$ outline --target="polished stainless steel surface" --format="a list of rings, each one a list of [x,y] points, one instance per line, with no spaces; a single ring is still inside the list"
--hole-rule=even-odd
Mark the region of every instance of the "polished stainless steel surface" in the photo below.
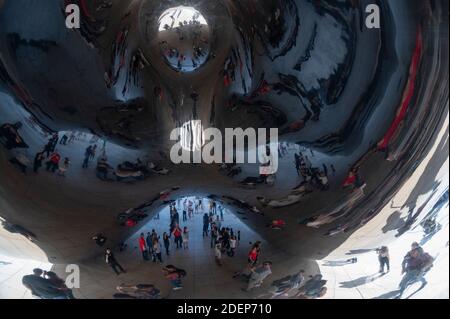
[[[236,222],[263,241],[278,278],[305,268],[311,276],[322,271],[318,263],[357,235],[367,248],[398,242],[431,216],[448,201],[448,173],[439,175],[448,157],[448,1],[376,1],[381,10],[381,28],[369,29],[366,25],[368,1],[246,0],[127,0],[57,1],[0,0],[0,211],[5,229],[25,235],[45,254],[44,258],[33,249],[4,244],[0,253],[12,257],[45,260],[55,265],[79,264],[88,278],[99,276],[105,280],[80,290],[78,297],[112,297],[115,275],[103,263],[104,248],[96,246],[91,237],[104,233],[112,249],[132,237],[171,200],[191,196],[212,199],[235,214]],[[279,169],[271,178],[258,175],[259,164],[228,165],[208,164],[174,164],[170,159],[170,131],[196,119],[206,128],[279,128]],[[249,297],[235,283],[218,284],[214,293],[199,286],[192,290],[187,289],[177,297]],[[81,7],[81,29],[65,28],[65,6],[69,1]],[[123,226],[120,213],[144,212],[147,216],[134,227]],[[53,175],[45,170],[54,150],[61,157]],[[93,161],[84,159],[87,146],[98,145]],[[135,265],[134,284],[147,278],[144,271]],[[179,262],[189,268],[198,252],[194,253]],[[279,219],[286,223],[281,232],[271,224]],[[154,268],[151,281],[161,276],[159,268]],[[387,220],[383,230],[375,231],[381,220]],[[396,212],[385,213],[397,204],[402,207]],[[448,233],[448,212],[443,231]],[[105,165],[111,166],[107,175],[103,175]],[[223,271],[216,277],[233,275]],[[42,162],[36,173],[32,166]]]

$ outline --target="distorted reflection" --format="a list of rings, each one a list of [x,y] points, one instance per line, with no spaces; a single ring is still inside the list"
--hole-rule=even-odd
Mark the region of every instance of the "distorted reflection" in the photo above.
[[[376,1],[380,11],[380,28],[368,28],[365,1],[253,0],[136,0],[50,1],[0,0],[0,255],[6,264],[0,263],[0,298],[21,295],[41,298],[115,298],[119,299],[258,298],[288,299],[343,298],[448,298],[448,200],[448,0]],[[67,2],[80,6],[80,29],[68,29],[64,24]],[[68,264],[80,266],[80,288],[65,285]],[[212,130],[225,141],[214,149]],[[174,160],[174,145],[189,161]],[[31,252],[30,244],[43,251],[38,259]],[[29,267],[15,261],[20,257]]]
[[[159,28],[158,38],[161,51],[169,65],[177,71],[188,72],[195,70],[205,63],[208,58],[210,51],[210,45],[209,40],[211,31],[206,20],[199,11],[191,7],[180,6],[175,8],[171,8],[165,11],[158,20]]]

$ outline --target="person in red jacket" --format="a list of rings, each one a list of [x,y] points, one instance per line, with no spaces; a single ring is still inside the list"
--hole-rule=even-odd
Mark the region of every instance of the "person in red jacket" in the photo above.
[[[148,252],[146,242],[144,235],[142,232],[138,240],[139,248],[142,254],[143,259],[146,261],[149,259],[148,256]]]
[[[49,159],[46,163],[46,170],[54,173],[59,167],[59,164],[61,157],[57,151],[55,151],[49,158]]]
[[[261,242],[259,241],[258,241],[254,243],[248,255],[248,262],[251,267],[255,266],[256,264],[261,251],[260,244],[261,246]]]
[[[174,236],[174,240],[177,247],[177,249],[182,247],[182,231],[179,225],[177,224],[174,229],[172,233]]]
[[[342,185],[343,187],[347,187],[354,184],[356,181],[356,176],[353,171],[350,171],[347,177],[344,181]]]

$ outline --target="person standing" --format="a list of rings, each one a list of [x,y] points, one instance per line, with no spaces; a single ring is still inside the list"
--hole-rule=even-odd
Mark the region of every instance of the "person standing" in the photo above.
[[[52,151],[51,148],[52,150],[52,141],[50,140],[45,146],[43,152],[46,153],[46,154],[47,159],[50,155]]]
[[[203,230],[202,237],[208,237],[209,220],[208,214],[206,212],[203,217]]]
[[[35,155],[33,169],[34,173],[38,173],[39,168],[42,166],[42,162],[44,159],[44,152],[39,152]]]
[[[161,245],[158,239],[156,237],[153,242],[153,247],[152,252],[153,250],[154,260],[153,260],[155,263],[157,259],[161,264],[162,262],[162,256],[161,249]]]
[[[224,221],[223,208],[222,206],[219,206],[220,216],[221,221]]]
[[[188,249],[189,247],[188,242],[189,244],[189,231],[187,227],[185,226],[183,229],[182,237],[182,241],[183,247],[184,249]]]
[[[163,240],[166,252],[166,255],[169,256],[170,254],[169,248],[170,246],[170,237],[165,231],[163,234]]]
[[[328,175],[328,169],[326,165],[327,164],[322,164],[323,168],[323,172],[324,172],[327,177]]]
[[[126,271],[117,261],[114,255],[111,250],[110,248],[106,249],[105,258],[106,263],[113,269],[116,274],[116,275],[120,275],[120,273],[126,273]]]
[[[59,144],[63,145],[67,145],[68,137],[65,133],[61,139]]]
[[[58,139],[59,139],[58,133],[55,133],[51,139],[50,142],[50,148],[51,152],[54,152],[58,143]]]
[[[179,224],[179,214],[176,208],[174,208],[173,218],[175,223],[178,224]]]
[[[210,247],[213,248],[214,248],[214,245],[217,240],[219,233],[218,235],[218,230],[214,223],[212,223],[211,226],[211,236]]]
[[[218,266],[222,266],[222,246],[220,242],[216,242],[215,247],[215,259],[216,263]]]
[[[380,267],[379,271],[380,273],[384,273],[384,267],[386,264],[387,272],[391,271],[390,270],[390,264],[388,247],[386,246],[382,246],[382,247],[376,250],[376,251],[378,254],[378,258]]]
[[[142,254],[143,259],[146,261],[148,261],[148,254],[146,242],[144,235],[144,233],[141,233],[139,238],[138,239],[139,248]]]
[[[295,166],[298,176],[300,175],[300,162],[301,164],[300,154],[299,156],[296,152],[294,155],[295,162]]]
[[[74,142],[76,137],[75,132],[71,132],[68,142],[68,143],[72,143]]]
[[[178,224],[176,224],[174,229],[172,233],[174,235],[174,239],[176,246],[177,249],[182,247],[182,231]]]
[[[187,221],[187,214],[186,210],[183,210],[183,217],[182,217],[184,222]]]
[[[53,174],[59,167],[59,162],[61,158],[61,157],[57,151],[55,151],[50,157],[46,164],[46,169],[47,171],[51,171]]]
[[[255,266],[257,262],[260,252],[260,243],[258,240],[252,247],[248,255],[248,262],[250,266]]]
[[[94,145],[91,149],[89,155],[89,160],[93,160],[95,157],[96,153],[97,145]]]
[[[230,244],[229,255],[230,257],[234,257],[236,248],[237,246],[237,241],[235,236],[233,234],[230,238],[229,243]]]
[[[151,233],[149,232],[148,231],[146,238],[146,244],[149,250],[149,252],[152,256],[152,260],[155,261],[156,259],[156,255],[155,257],[152,247],[153,249],[153,237]]]
[[[92,148],[91,144],[90,146],[87,147],[85,151],[83,163],[82,168],[88,168],[89,160]]]
[[[159,237],[155,230],[156,229],[152,229],[151,235],[152,239],[152,240],[157,239],[159,240]]]

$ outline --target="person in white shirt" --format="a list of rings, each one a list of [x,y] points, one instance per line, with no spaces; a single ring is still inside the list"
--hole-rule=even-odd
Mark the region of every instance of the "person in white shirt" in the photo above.
[[[189,244],[188,246],[189,238],[189,231],[187,227],[184,227],[182,234],[182,238],[183,246],[184,249],[188,249],[189,247],[188,248]]]
[[[222,249],[220,242],[217,242],[215,245],[215,260],[218,265],[221,266],[222,264],[221,260],[222,256],[221,247]]]
[[[237,241],[235,236],[231,236],[230,239],[230,248],[229,255],[230,257],[234,257],[236,248],[237,246]]]

